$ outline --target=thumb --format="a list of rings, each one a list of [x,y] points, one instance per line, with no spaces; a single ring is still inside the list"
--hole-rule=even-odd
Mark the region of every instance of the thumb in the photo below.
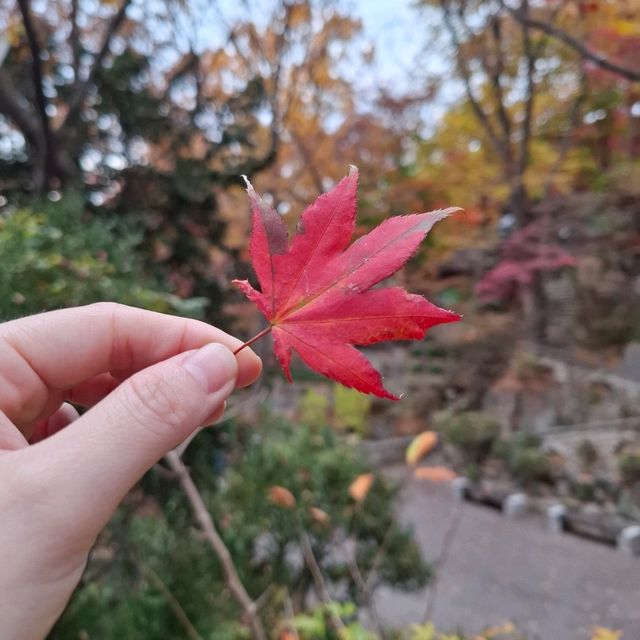
[[[57,508],[74,522],[87,526],[86,533],[96,533],[102,528],[121,499],[150,467],[224,406],[225,401],[234,389],[238,370],[236,359],[228,347],[212,342],[198,350],[184,353],[148,368],[130,377],[103,400],[61,432],[29,449],[50,498],[52,510]]]

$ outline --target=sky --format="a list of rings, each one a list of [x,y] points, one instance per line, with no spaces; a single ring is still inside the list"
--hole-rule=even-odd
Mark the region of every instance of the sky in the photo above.
[[[337,9],[362,21],[362,34],[352,46],[354,52],[364,51],[369,45],[373,45],[374,55],[373,64],[369,66],[363,65],[357,61],[342,66],[341,73],[361,92],[363,102],[381,86],[396,95],[406,94],[414,86],[425,86],[425,75],[445,72],[449,65],[446,49],[430,40],[430,28],[438,18],[435,9],[416,9],[417,0],[338,0],[334,5]],[[245,11],[250,10],[254,20],[268,19],[271,4],[262,5],[251,0],[219,0],[219,13],[202,16],[201,22],[223,24],[214,18],[223,16],[230,22],[237,18]],[[425,105],[423,116],[428,121],[435,122],[446,110],[446,106],[456,94],[445,87],[446,91],[434,103]],[[217,39],[213,32],[204,29],[205,40]]]
[[[438,17],[433,9],[416,9],[417,0],[352,0],[346,4],[347,10],[362,20],[364,35],[375,46],[375,58],[370,77],[365,76],[358,79],[361,84],[379,85],[398,94],[412,90],[413,83],[424,83],[425,76],[432,74],[441,74],[449,69],[449,58],[446,50],[439,44],[430,42],[429,27],[437,24]],[[441,88],[439,95],[422,109],[422,117],[427,126],[436,124],[445,113],[449,104],[459,96],[459,88],[454,81]]]
[[[385,85],[404,80],[404,76],[410,74],[412,67],[420,61],[424,41],[415,31],[417,10],[411,6],[414,0],[352,0],[351,12],[362,20],[365,38],[370,39],[375,46],[376,54],[375,60],[378,77]]]

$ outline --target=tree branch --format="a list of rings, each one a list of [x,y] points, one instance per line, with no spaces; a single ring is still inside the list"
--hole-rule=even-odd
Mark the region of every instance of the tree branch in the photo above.
[[[49,117],[47,113],[47,101],[43,87],[43,75],[41,55],[42,52],[32,19],[28,0],[18,0],[18,4],[21,14],[32,58],[32,76],[35,95],[35,100],[40,123],[41,134],[39,138],[44,164],[39,181],[39,188],[46,188],[50,180],[55,175],[55,143],[50,124]]]
[[[506,167],[509,165],[509,153],[504,143],[497,134],[488,116],[475,96],[472,89],[470,72],[468,68],[461,58],[461,50],[462,46],[455,27],[453,23],[447,0],[440,0],[440,4],[443,14],[445,25],[450,35],[453,44],[456,50],[455,54],[456,64],[459,73],[462,78],[464,85],[466,94],[472,109],[478,120],[484,129],[490,142],[502,160]]]
[[[90,87],[93,83],[109,50],[112,39],[122,24],[126,16],[126,12],[131,0],[123,0],[121,7],[112,19],[106,30],[101,46],[95,57],[87,77],[84,81],[77,78],[75,88],[69,99],[67,114],[60,126],[62,128],[75,117]]]
[[[555,38],[568,46],[578,53],[584,58],[604,69],[627,79],[633,82],[640,82],[640,72],[620,65],[612,61],[600,54],[591,50],[581,42],[561,29],[553,25],[540,20],[535,19],[520,9],[515,9],[506,4],[504,0],[500,0],[500,4],[517,20],[522,24],[545,33],[550,36]]]
[[[299,536],[304,559],[312,575],[317,594],[321,601],[325,606],[333,604],[333,602],[328,591],[320,568],[316,559],[308,536],[302,525],[301,521],[298,519]],[[341,632],[346,631],[345,625],[339,616],[329,606],[327,610],[332,623],[336,631]]]
[[[381,640],[386,640],[386,635],[381,621],[378,614],[377,609],[360,570],[355,559],[352,559],[349,564],[349,569],[355,583],[361,594],[363,604],[366,606],[370,613],[372,621]]]
[[[18,128],[25,138],[27,142],[35,148],[39,147],[41,134],[37,118],[33,112],[30,104],[15,88],[9,75],[4,69],[0,69],[0,112],[8,117]]]
[[[211,516],[197,487],[193,481],[187,468],[176,451],[171,451],[166,455],[165,459],[172,471],[176,473],[181,487],[201,528],[203,535],[218,558],[224,571],[226,584],[243,611],[249,626],[253,640],[267,640],[267,636],[260,618],[257,605],[250,597],[241,581],[230,553],[218,532]]]
[[[78,0],[71,0],[70,18],[71,25],[70,42],[72,54],[72,66],[74,74],[74,82],[79,82],[80,52],[80,39],[77,20],[78,14]]]
[[[525,114],[522,124],[522,131],[517,173],[518,177],[522,181],[528,162],[529,148],[531,133],[535,92],[535,85],[534,78],[536,58],[536,54],[533,49],[530,34],[529,28],[525,23],[521,23],[522,27],[523,48],[526,57],[527,65],[526,72],[527,76],[527,91],[525,103]],[[528,0],[523,0],[522,9],[528,16],[529,6]]]
[[[508,147],[509,154],[511,154],[511,123],[505,105],[504,96],[502,88],[502,74],[504,70],[502,55],[502,33],[499,16],[496,15],[491,19],[490,30],[495,46],[495,55],[496,59],[493,68],[488,68],[488,74],[491,79],[492,84],[496,101],[498,117],[501,124]]]
[[[152,568],[136,556],[134,562],[140,571],[164,597],[169,607],[185,631],[187,637],[193,640],[204,640],[198,632],[180,603],[161,578]]]
[[[560,169],[571,147],[573,140],[572,134],[578,125],[582,107],[587,97],[587,93],[588,89],[585,74],[581,75],[580,90],[575,100],[571,109],[568,130],[562,141],[558,155],[554,163],[550,169],[544,184],[544,197],[548,198],[551,194],[555,176]]]

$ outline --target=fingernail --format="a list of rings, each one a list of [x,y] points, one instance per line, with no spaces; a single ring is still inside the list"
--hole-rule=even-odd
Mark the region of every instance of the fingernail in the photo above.
[[[191,374],[207,393],[212,393],[221,389],[231,382],[235,382],[237,375],[237,362],[235,357],[227,347],[217,343],[211,343],[190,354],[183,362],[181,366]]]

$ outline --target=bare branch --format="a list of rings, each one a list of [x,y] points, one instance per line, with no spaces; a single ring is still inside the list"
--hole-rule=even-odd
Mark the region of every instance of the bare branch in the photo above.
[[[78,0],[72,0],[71,3],[70,17],[69,17],[71,24],[70,43],[72,54],[72,66],[74,74],[74,82],[79,82],[80,50],[81,52],[80,42],[80,38],[78,26]]]
[[[502,44],[502,31],[499,16],[495,16],[491,19],[490,30],[495,48],[495,61],[494,66],[487,71],[495,94],[498,116],[506,139],[510,144],[511,138],[511,122],[506,110],[504,96],[502,88],[502,75],[504,71]],[[508,143],[508,151],[511,156],[511,147]]]
[[[588,88],[586,78],[584,74],[581,75],[580,90],[572,106],[569,119],[569,126],[567,132],[562,141],[558,155],[554,163],[550,169],[544,184],[544,197],[548,198],[551,194],[555,176],[560,169],[572,145],[574,138],[573,133],[578,125],[580,118],[582,107],[587,97]]]
[[[317,595],[325,606],[332,604],[332,600],[328,591],[320,568],[315,557],[309,538],[300,521],[298,523],[299,535],[304,559],[312,575]],[[328,611],[332,624],[336,631],[346,631],[345,625],[338,615],[330,607]]]
[[[198,632],[180,603],[161,578],[154,570],[140,559],[135,556],[134,561],[139,570],[153,585],[164,597],[169,607],[184,630],[190,640],[204,640]]]
[[[39,124],[36,116],[33,112],[31,106],[24,96],[20,94],[14,85],[8,73],[4,69],[0,69],[0,112],[8,117],[22,133],[29,144],[37,148],[40,143],[40,138],[41,134]]]
[[[384,629],[376,608],[375,604],[372,599],[371,594],[355,559],[353,559],[349,564],[349,570],[354,581],[360,592],[362,600],[364,604],[370,612],[371,618],[374,625],[379,636],[380,640],[385,640],[386,636]]]
[[[243,611],[250,629],[253,640],[267,640],[267,636],[260,618],[257,605],[250,597],[241,581],[230,553],[218,532],[211,516],[197,487],[193,481],[187,468],[174,450],[165,455],[165,459],[172,471],[176,473],[181,487],[201,528],[203,535],[218,558],[224,571],[226,584]]]
[[[293,604],[289,591],[287,589],[286,594],[286,598],[285,602],[286,614],[288,619],[293,619],[295,615]],[[300,640],[298,632],[295,626],[288,627],[291,631],[293,635],[295,640]]]
[[[29,3],[29,0],[18,0],[18,4],[27,36],[32,58],[32,75],[37,111],[39,117],[41,133],[40,140],[40,146],[44,163],[39,181],[39,188],[46,187],[49,180],[55,173],[55,164],[54,138],[52,134],[49,117],[47,113],[48,102],[44,93],[43,83],[44,81],[41,56],[42,51],[32,19]]]
[[[126,12],[131,0],[123,0],[121,7],[114,16],[108,26],[105,32],[101,47],[95,57],[87,77],[84,81],[77,79],[75,88],[69,99],[68,110],[67,114],[60,126],[62,128],[75,117],[90,87],[95,80],[97,74],[101,67],[110,47],[112,39],[124,21],[126,16]]]
[[[500,0],[501,5],[517,20],[521,23],[529,27],[540,31],[564,43],[578,53],[584,58],[604,69],[625,78],[630,81],[635,82],[640,82],[640,72],[620,65],[610,60],[601,54],[594,52],[577,39],[567,33],[561,29],[553,25],[532,17],[521,9],[515,9],[506,4],[504,0]]]
[[[311,153],[305,142],[295,129],[291,128],[289,132],[302,157],[304,165],[309,172],[315,188],[318,192],[322,193],[324,189],[322,178],[318,170]]]
[[[440,0],[440,5],[443,12],[444,22],[456,50],[455,54],[456,64],[464,85],[466,94],[472,109],[478,120],[484,129],[490,142],[505,164],[509,164],[509,152],[503,141],[497,134],[489,117],[485,112],[473,92],[471,81],[471,74],[469,69],[460,54],[461,50],[461,43],[455,26],[453,23],[450,8],[448,4],[448,0]]]
[[[525,103],[525,114],[522,125],[522,131],[519,154],[517,175],[522,179],[527,166],[532,124],[535,90],[535,83],[534,78],[536,59],[536,53],[533,48],[531,40],[529,27],[522,22],[522,27],[523,47],[526,59],[526,65],[527,91]],[[523,0],[522,9],[528,16],[529,7],[528,0]]]

